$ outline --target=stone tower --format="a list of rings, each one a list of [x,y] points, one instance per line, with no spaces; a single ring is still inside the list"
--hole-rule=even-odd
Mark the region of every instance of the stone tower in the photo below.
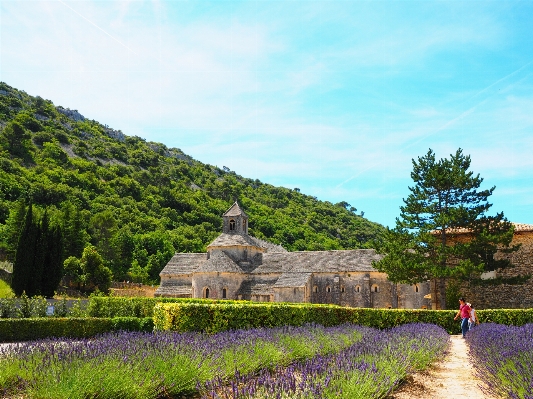
[[[240,207],[236,201],[222,216],[223,218],[223,233],[230,234],[248,235],[248,216]]]

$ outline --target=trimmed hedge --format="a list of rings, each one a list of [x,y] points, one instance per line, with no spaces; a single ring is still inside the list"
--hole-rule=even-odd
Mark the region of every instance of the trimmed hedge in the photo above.
[[[435,324],[443,328],[450,334],[461,334],[460,322],[453,319],[458,310],[427,310],[352,308],[329,305],[307,304],[271,303],[220,303],[216,304],[200,303],[159,303],[154,310],[154,331],[201,331],[209,333],[214,333],[230,329],[238,329],[262,327],[273,327],[287,325],[299,326],[308,323],[315,323],[327,326],[331,326],[349,323],[378,328],[388,328],[408,323],[418,322]],[[478,310],[477,314],[481,322],[491,322],[510,325],[521,325],[533,322],[533,309],[497,309],[495,310]]]
[[[247,301],[221,300],[217,300],[196,298],[165,298],[159,297],[155,298],[145,297],[115,297],[93,296],[89,298],[89,303],[87,309],[87,313],[89,317],[153,317],[153,312],[154,306],[158,303],[207,303],[211,304],[216,303],[247,303]]]
[[[154,327],[152,318],[136,318],[128,317],[106,318],[51,318],[4,319],[0,319],[0,342],[10,342],[34,340],[52,337],[79,338],[87,338],[100,334],[119,330],[152,332]]]
[[[273,327],[287,325],[299,326],[308,323],[315,323],[327,326],[331,326],[349,323],[379,328],[387,328],[412,322],[420,322],[437,324],[451,333],[460,333],[459,323],[453,320],[456,311],[452,310],[435,311],[421,310],[350,308],[331,305],[272,303],[235,303],[231,304],[221,303],[216,304],[196,303],[159,303],[154,310],[154,330],[159,331],[201,331],[209,333],[214,333],[230,329],[236,329],[262,327]]]

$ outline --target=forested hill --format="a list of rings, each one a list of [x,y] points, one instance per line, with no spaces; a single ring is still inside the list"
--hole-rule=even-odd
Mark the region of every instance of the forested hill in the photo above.
[[[221,231],[222,215],[236,199],[249,216],[250,235],[283,245],[288,251],[367,248],[372,240],[385,229],[355,213],[355,209],[345,202],[334,204],[322,201],[293,189],[272,186],[250,178],[244,178],[227,169],[204,164],[191,158],[179,149],[129,136],[93,120],[88,120],[76,111],[54,105],[51,101],[32,96],[0,82],[0,258],[13,259],[19,232],[27,205],[31,201],[36,218],[46,210],[52,224],[61,226],[65,237],[65,256],[80,256],[84,246],[90,243],[95,245],[117,280],[141,279],[147,282],[157,282],[159,272],[174,252],[204,252],[207,246]]]

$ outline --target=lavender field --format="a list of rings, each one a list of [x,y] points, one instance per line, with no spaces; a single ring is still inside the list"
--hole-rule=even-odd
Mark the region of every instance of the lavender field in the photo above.
[[[383,331],[359,326],[349,325],[327,328],[316,325],[293,327],[231,331],[212,335],[197,333],[119,333],[105,335],[94,339],[73,341],[47,340],[16,344],[0,351],[0,391],[5,395],[23,395],[28,398],[176,398],[181,397],[200,398],[382,398],[404,379],[407,374],[426,367],[446,350],[449,335],[442,328],[428,324],[411,324]]]
[[[472,358],[477,377],[487,384],[484,388],[488,393],[497,397],[505,397],[513,399],[533,399],[533,324],[527,324],[520,327],[508,326],[491,323],[484,323],[474,329],[467,334],[467,342],[469,346],[469,353]]]

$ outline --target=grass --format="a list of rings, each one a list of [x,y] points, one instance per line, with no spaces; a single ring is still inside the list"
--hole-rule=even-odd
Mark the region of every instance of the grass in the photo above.
[[[14,294],[11,288],[7,283],[2,280],[0,280],[0,298],[10,298],[14,297]]]

